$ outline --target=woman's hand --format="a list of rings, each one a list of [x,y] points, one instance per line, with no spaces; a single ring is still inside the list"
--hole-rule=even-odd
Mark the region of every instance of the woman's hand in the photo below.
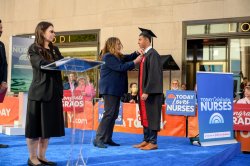
[[[135,63],[133,64],[137,64],[140,63],[143,57],[144,56],[140,55],[133,61]]]
[[[136,51],[138,55],[144,55],[144,53],[143,49],[139,49]]]

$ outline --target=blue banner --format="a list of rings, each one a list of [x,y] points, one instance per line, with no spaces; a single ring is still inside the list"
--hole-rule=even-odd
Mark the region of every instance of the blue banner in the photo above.
[[[166,106],[166,113],[172,115],[178,115],[191,116],[195,116],[196,100],[196,93],[193,91],[189,91],[171,90],[167,90],[166,93],[166,102],[165,100]]]
[[[223,140],[233,140],[233,74],[227,73],[215,73],[197,72],[197,87],[198,93],[197,91],[198,105],[198,115],[200,139],[201,142],[205,142]]]
[[[31,66],[27,53],[29,47],[33,42],[34,44],[34,39],[28,38],[16,37],[12,37],[12,53],[11,76],[11,91],[14,92],[27,92],[29,89],[32,79],[32,70]]]
[[[101,122],[102,117],[103,119],[104,109],[104,103],[103,101],[99,101],[98,104],[98,122]],[[115,122],[116,125],[123,125],[123,120],[122,116],[123,112],[123,105],[121,101],[120,105],[118,117]]]

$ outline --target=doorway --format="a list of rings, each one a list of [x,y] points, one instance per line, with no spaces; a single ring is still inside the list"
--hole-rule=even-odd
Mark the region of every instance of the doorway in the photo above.
[[[186,78],[187,88],[190,89],[194,89],[196,82],[196,72],[198,71],[211,72],[226,72],[228,67],[226,61],[227,63],[228,55],[228,39],[226,38],[220,38],[218,39],[195,39],[187,40],[187,51],[186,58],[187,62],[186,66],[187,68]]]
[[[196,82],[196,71],[215,72],[229,72],[233,73],[234,85],[234,93],[236,97],[239,97],[240,91],[240,84],[243,78],[243,77],[247,77],[250,82],[250,66],[249,68],[250,60],[250,38],[246,36],[246,37],[227,38],[205,39],[191,39],[187,40],[186,65],[186,81],[188,89],[194,89]]]

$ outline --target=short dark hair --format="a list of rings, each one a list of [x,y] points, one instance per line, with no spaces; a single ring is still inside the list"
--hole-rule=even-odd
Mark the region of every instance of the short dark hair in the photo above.
[[[151,37],[147,35],[143,34],[138,35],[140,36],[144,36],[142,37],[149,39],[150,44],[151,42]]]
[[[134,84],[137,85],[137,83],[133,82],[131,84],[130,82],[130,87],[131,89]]]

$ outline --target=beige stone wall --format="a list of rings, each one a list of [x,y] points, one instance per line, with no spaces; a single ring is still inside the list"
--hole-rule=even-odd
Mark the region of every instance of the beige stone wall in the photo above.
[[[5,43],[7,48],[9,47],[9,39],[12,35],[33,33],[36,25],[39,21],[44,20],[50,21],[54,24],[56,31],[70,31],[79,30],[100,29],[100,40],[101,48],[107,38],[111,36],[116,36],[120,38],[124,46],[124,52],[131,52],[138,48],[137,41],[139,32],[138,27],[142,27],[152,29],[158,37],[154,42],[154,48],[161,54],[172,54],[177,63],[181,68],[182,58],[184,55],[183,46],[182,21],[193,20],[218,19],[222,18],[241,17],[250,16],[250,0],[0,0],[0,18],[3,20],[4,32],[1,40]],[[181,79],[181,71],[172,72],[172,79]],[[168,78],[169,76],[168,72],[164,74],[164,89],[168,89]],[[135,74],[129,74],[133,81],[135,78]]]

